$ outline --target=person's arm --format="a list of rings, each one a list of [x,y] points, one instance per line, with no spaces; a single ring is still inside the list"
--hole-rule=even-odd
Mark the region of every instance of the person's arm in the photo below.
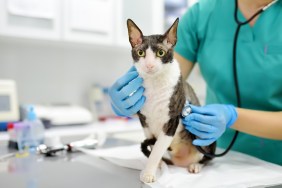
[[[225,132],[226,128],[231,128],[251,135],[269,139],[282,140],[282,112],[271,112],[236,108],[232,105],[218,104],[211,104],[200,107],[189,105],[192,109],[192,113],[184,118],[183,119],[183,123],[186,129],[190,132],[199,137],[193,141],[193,145],[205,146],[210,144],[217,140],[221,135]]]
[[[181,55],[176,52],[174,52],[174,58],[178,61],[181,71],[182,76],[184,80],[186,80],[190,74],[194,66],[194,63],[193,63],[185,58],[181,56]]]
[[[244,109],[240,108],[236,108],[236,109],[238,113],[238,118],[237,120],[232,127],[233,129],[249,134],[260,137],[271,139],[282,140],[282,111],[278,112],[270,112],[254,110]]]

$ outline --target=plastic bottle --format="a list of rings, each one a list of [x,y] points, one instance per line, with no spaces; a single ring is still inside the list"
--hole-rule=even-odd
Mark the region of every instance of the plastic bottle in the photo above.
[[[94,119],[97,120],[102,121],[115,116],[115,115],[112,110],[107,87],[103,87],[100,85],[96,84],[92,86],[92,87],[90,90],[90,96],[89,94],[90,100],[90,105]]]
[[[28,123],[30,126],[31,136],[34,142],[34,147],[38,147],[37,146],[44,143],[44,133],[45,129],[43,124],[40,119],[38,119],[34,111],[34,107],[32,106],[28,106],[27,109],[27,117],[24,123]]]
[[[25,149],[27,149],[35,145],[33,140],[31,136],[30,126],[28,123],[20,122],[19,122],[14,124],[14,129],[16,137],[17,143],[16,148],[21,152],[25,151]]]
[[[89,96],[90,102],[90,107],[92,112],[93,118],[93,119],[97,121],[101,117],[101,113],[103,110],[103,91],[100,85],[96,84],[94,84],[90,90]]]

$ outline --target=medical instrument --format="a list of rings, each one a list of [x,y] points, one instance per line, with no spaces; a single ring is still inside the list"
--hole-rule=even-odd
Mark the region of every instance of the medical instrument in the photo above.
[[[190,104],[189,101],[186,101],[186,102],[182,111],[182,117],[186,117],[186,116],[190,115],[190,114],[192,111],[192,109],[189,104]]]
[[[251,22],[255,17],[259,15],[265,11],[277,2],[278,2],[278,0],[274,0],[256,12],[255,14],[245,21],[244,22],[240,21],[237,14],[238,14],[238,0],[235,0],[234,18],[237,24],[236,32],[235,32],[233,44],[233,72],[235,88],[237,102],[237,106],[240,107],[241,107],[241,101],[239,84],[238,80],[237,67],[237,56],[236,58],[237,50],[237,44],[240,31],[241,27]],[[199,151],[206,156],[211,158],[224,156],[231,149],[235,142],[239,133],[239,131],[236,131],[229,145],[224,152],[223,152],[219,154],[210,154],[205,152],[200,146],[196,146]]]
[[[65,145],[61,145],[57,147],[56,146],[50,147],[49,147],[46,145],[42,144],[37,147],[37,152],[46,156],[54,156],[57,152],[62,151],[72,152],[76,150],[81,148],[90,149],[95,149],[98,145],[98,140],[93,138],[87,138],[79,141],[75,141]]]
[[[65,126],[74,125],[82,125],[89,124],[93,122],[93,118],[91,112],[87,109],[83,107],[78,105],[64,104],[54,104],[52,105],[34,105],[34,109],[39,119],[41,119],[44,125],[47,129],[53,127]]]
[[[12,80],[0,80],[0,122],[13,122],[18,121],[20,117],[19,113],[19,109],[17,93],[16,82]]]

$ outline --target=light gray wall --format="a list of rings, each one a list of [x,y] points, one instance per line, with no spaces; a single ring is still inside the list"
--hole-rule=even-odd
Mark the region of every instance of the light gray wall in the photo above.
[[[87,92],[91,85],[97,83],[105,86],[109,86],[131,66],[130,48],[121,47],[101,46],[90,45],[74,43],[63,43],[20,39],[0,38],[0,79],[12,79],[17,82],[19,98],[21,104],[39,104],[62,103],[68,103],[88,106],[87,96]],[[201,77],[197,67],[189,79],[189,81],[200,98],[202,104],[204,103],[205,93],[205,84]]]
[[[72,43],[64,43],[40,41],[34,41],[19,39],[0,39],[0,79],[14,79],[17,83],[20,103],[62,103],[81,104],[85,105],[87,101],[87,91],[91,85],[97,83],[107,87],[112,84],[114,80],[124,73],[131,66],[130,53],[130,49],[113,47],[99,47],[92,45],[84,45]]]

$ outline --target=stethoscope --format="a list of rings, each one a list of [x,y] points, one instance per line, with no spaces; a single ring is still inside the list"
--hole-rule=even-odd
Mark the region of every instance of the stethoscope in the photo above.
[[[240,21],[238,17],[238,0],[235,0],[234,18],[237,24],[236,32],[235,32],[233,44],[233,73],[236,97],[237,107],[241,107],[241,103],[240,90],[238,81],[237,66],[237,45],[239,34],[241,27],[251,22],[255,17],[259,15],[265,11],[277,2],[279,0],[274,0],[259,10],[252,16],[247,20],[243,22]],[[206,152],[202,147],[198,146],[196,146],[199,151],[206,156],[210,158],[219,157],[223,156],[228,153],[230,149],[231,149],[235,142],[240,131],[236,131],[229,145],[224,152],[223,152],[219,154],[211,154]],[[190,106],[186,104],[185,106],[186,106],[183,110],[182,114],[183,118],[193,112]]]

